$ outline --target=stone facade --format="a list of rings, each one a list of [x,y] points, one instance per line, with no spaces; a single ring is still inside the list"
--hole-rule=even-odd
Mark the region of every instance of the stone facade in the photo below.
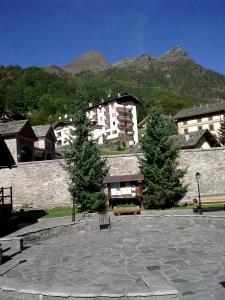
[[[42,161],[22,163],[18,163],[17,167],[12,169],[1,169],[0,186],[13,186],[13,198],[14,206],[31,205],[34,207],[48,208],[47,207],[71,206],[71,198],[68,189],[68,181],[69,177],[66,171],[63,167],[64,160],[54,160],[50,161]],[[203,201],[216,201],[220,200],[225,202],[225,148],[182,150],[180,156],[180,166],[187,169],[187,173],[184,179],[184,183],[188,185],[188,191],[183,201],[191,201],[197,197],[197,187],[195,173],[200,171],[201,175],[200,187]],[[133,175],[139,173],[138,164],[138,155],[128,154],[126,155],[108,157],[107,161],[110,168],[110,175],[114,176],[121,175]]]

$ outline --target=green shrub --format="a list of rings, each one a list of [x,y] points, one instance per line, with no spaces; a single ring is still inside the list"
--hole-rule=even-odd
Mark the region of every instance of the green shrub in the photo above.
[[[107,200],[106,196],[104,192],[97,192],[93,193],[83,192],[82,195],[82,211],[96,212],[94,211],[102,212],[106,210],[107,206]]]

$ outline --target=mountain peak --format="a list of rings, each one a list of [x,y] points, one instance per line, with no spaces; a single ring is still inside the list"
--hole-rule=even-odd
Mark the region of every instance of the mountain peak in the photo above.
[[[79,73],[83,71],[89,71],[96,72],[105,70],[109,66],[108,63],[105,58],[101,53],[91,50],[93,51],[90,51],[71,63],[64,66],[64,70],[69,73],[71,73],[74,75]]]
[[[176,45],[176,46],[167,52],[165,53],[167,54],[174,55],[178,56],[176,55],[183,55],[188,56],[188,53],[178,45]]]
[[[158,57],[159,60],[162,60],[166,62],[171,62],[183,59],[189,59],[188,53],[178,45],[168,51],[163,55]]]
[[[147,69],[149,67],[149,63],[152,59],[150,55],[146,53],[143,54],[135,59],[134,62],[134,64],[137,68],[142,69]]]

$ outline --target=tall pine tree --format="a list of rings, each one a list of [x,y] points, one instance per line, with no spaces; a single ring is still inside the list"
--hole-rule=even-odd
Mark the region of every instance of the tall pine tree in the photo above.
[[[86,109],[85,105],[87,102],[84,98],[81,91],[75,101],[75,113],[72,117],[74,130],[70,133],[75,136],[70,145],[65,155],[66,164],[70,177],[70,184],[69,189],[75,203],[79,204],[82,211],[103,211],[106,207],[106,196],[104,193],[103,179],[107,174],[108,170],[106,166],[106,160],[100,157],[98,148],[97,147],[97,141],[93,139],[93,127],[86,115]]]
[[[186,187],[182,185],[180,180],[185,174],[185,170],[178,169],[178,162],[179,146],[174,144],[174,143],[170,137],[174,132],[169,124],[169,121],[164,118],[158,111],[151,111],[149,115],[146,119],[146,125],[143,136],[141,139],[141,145],[144,153],[144,157],[140,159],[140,168],[144,176],[144,204],[146,208],[168,208],[173,206],[186,194]]]
[[[224,146],[225,146],[225,115],[224,113],[223,118],[220,123],[220,128],[218,130],[218,139],[220,143]]]

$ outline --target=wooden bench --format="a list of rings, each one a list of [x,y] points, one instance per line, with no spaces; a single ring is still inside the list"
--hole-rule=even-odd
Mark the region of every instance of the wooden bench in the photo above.
[[[98,216],[100,230],[103,229],[111,228],[110,218],[108,214],[109,213],[99,213]]]

